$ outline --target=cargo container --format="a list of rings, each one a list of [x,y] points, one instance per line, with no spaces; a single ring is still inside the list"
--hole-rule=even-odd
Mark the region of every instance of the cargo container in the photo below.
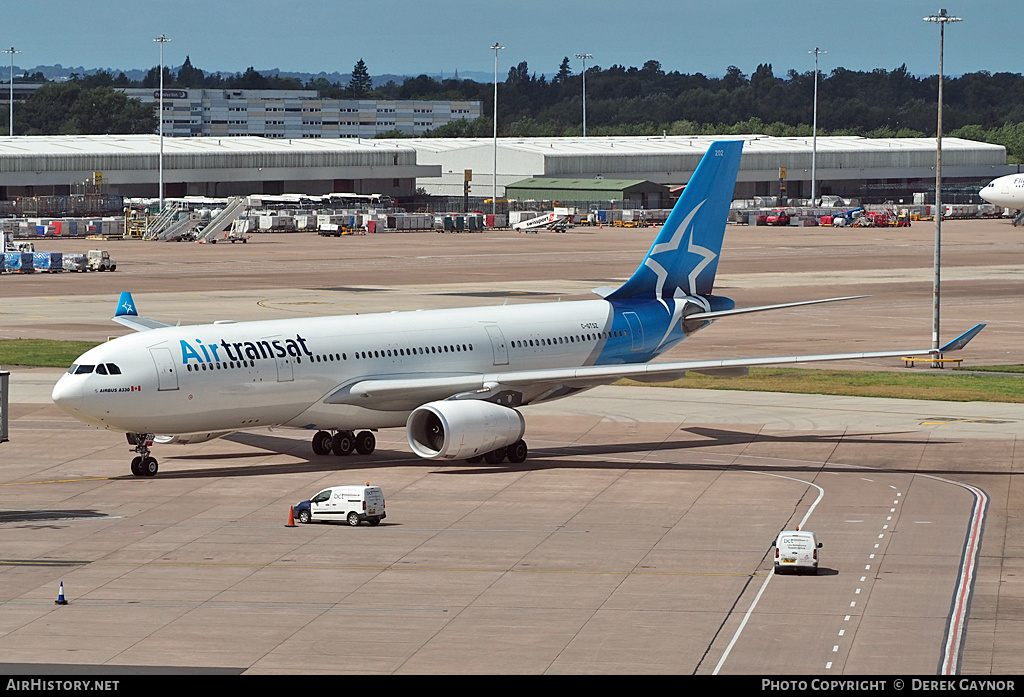
[[[537,217],[542,214],[538,211],[511,211],[509,214],[509,223],[512,225],[520,223]]]
[[[63,270],[71,272],[87,272],[89,268],[86,254],[80,253],[71,253],[69,254],[63,254],[62,262]]]
[[[295,220],[289,216],[269,216],[261,215],[259,218],[259,231],[263,232],[280,231],[295,231]]]
[[[33,260],[33,252],[4,252],[4,268],[7,273],[31,273],[34,271]]]
[[[35,270],[42,272],[57,273],[63,271],[62,253],[58,252],[33,252],[33,266]]]

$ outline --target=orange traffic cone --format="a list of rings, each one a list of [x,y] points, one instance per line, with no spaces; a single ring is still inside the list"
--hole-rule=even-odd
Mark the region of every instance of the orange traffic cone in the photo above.
[[[294,521],[294,507],[290,507],[288,523],[287,522],[286,527],[297,527]]]

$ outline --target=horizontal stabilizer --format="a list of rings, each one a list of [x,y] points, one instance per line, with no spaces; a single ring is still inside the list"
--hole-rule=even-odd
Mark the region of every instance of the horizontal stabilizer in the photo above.
[[[727,316],[781,309],[801,306],[857,299],[868,297],[863,295],[861,296],[851,296],[814,300],[763,306],[697,313],[687,315],[685,319],[688,321],[695,320],[707,320],[716,319]]]
[[[165,323],[150,319],[136,316],[122,315],[124,316],[115,316],[112,320],[135,331],[143,331],[171,326]]]

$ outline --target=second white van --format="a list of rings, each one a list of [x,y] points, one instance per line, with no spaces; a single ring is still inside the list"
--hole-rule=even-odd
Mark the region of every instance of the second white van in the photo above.
[[[797,530],[786,530],[779,533],[775,542],[774,573],[779,574],[791,569],[794,573],[804,571],[814,574],[818,573],[819,555],[818,550],[822,548],[822,543],[818,542],[814,533]]]

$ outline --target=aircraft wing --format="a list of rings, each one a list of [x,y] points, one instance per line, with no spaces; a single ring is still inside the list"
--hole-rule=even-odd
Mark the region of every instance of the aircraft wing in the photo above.
[[[141,317],[137,314],[135,303],[129,291],[122,291],[119,297],[118,304],[115,315],[112,320],[135,331],[143,331],[167,327],[171,325],[147,318]]]
[[[612,382],[620,378],[631,378],[649,382],[658,379],[673,380],[688,371],[729,373],[738,369],[757,366],[862,359],[938,355],[960,350],[987,325],[979,324],[938,349],[918,349],[912,350],[808,355],[605,365],[500,372],[489,374],[444,375],[434,376],[410,375],[406,377],[363,378],[345,385],[328,395],[323,401],[329,404],[351,404],[375,408],[413,408],[427,402],[456,396],[472,398],[474,392],[485,394],[497,389],[543,385],[577,387],[591,387]]]
[[[123,315],[112,318],[114,321],[135,331],[142,331],[172,326],[165,323],[150,319],[136,316]]]

